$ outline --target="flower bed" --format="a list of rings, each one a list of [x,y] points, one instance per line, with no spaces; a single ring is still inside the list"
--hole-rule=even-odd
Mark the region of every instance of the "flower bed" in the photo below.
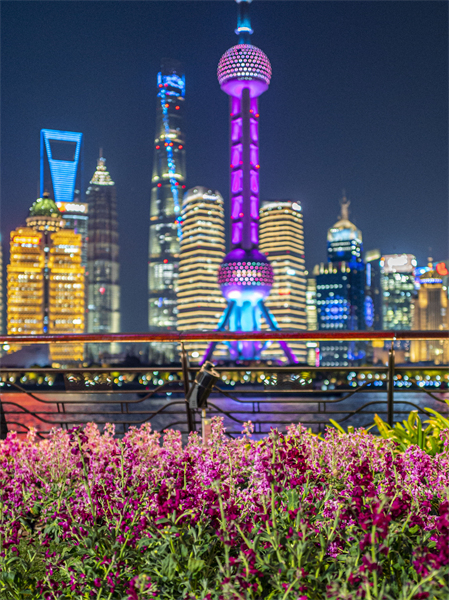
[[[214,420],[210,442],[205,445],[195,433],[183,449],[179,432],[168,431],[163,440],[147,426],[132,430],[121,440],[115,438],[113,426],[107,426],[103,435],[91,423],[83,430],[55,430],[49,439],[37,443],[32,434],[23,442],[13,432],[0,445],[0,599],[115,598],[300,600],[325,599],[449,599],[449,454],[446,449],[433,457],[414,445],[400,453],[396,442],[375,437],[362,430],[347,434],[329,428],[322,440],[300,426],[290,426],[286,434],[273,431],[262,442],[252,442],[248,428],[241,440],[226,439],[220,420]]]

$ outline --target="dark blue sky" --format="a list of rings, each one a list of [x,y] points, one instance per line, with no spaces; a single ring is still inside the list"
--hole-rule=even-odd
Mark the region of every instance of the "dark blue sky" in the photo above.
[[[261,199],[294,198],[303,204],[308,268],[326,258],[326,230],[338,219],[340,190],[345,187],[351,203],[351,218],[363,231],[365,249],[380,248],[383,253],[406,252],[415,254],[422,265],[429,254],[440,260],[448,258],[448,7],[446,2],[316,2],[255,0],[252,4],[253,43],[263,49],[271,60],[273,71],[271,87],[260,99],[261,169]],[[36,196],[39,173],[39,130],[45,128],[79,131],[85,134],[85,182],[94,174],[99,145],[103,147],[111,175],[117,184],[120,230],[123,331],[147,331],[147,258],[150,184],[156,104],[156,74],[163,55],[183,61],[186,77],[187,186],[205,185],[228,195],[228,147],[227,98],[216,81],[216,67],[221,54],[235,42],[236,5],[231,1],[166,1],[160,2],[1,2],[1,156],[2,164],[1,227],[5,252],[10,230],[23,223]]]

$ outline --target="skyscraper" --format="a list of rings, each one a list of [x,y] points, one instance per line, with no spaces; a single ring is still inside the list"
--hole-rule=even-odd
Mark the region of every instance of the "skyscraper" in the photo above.
[[[7,268],[8,278],[8,334],[49,334],[80,333],[84,332],[84,269],[81,264],[81,236],[70,230],[63,229],[64,223],[56,204],[45,193],[31,207],[26,227],[20,227],[11,233],[11,242],[10,263]],[[50,353],[52,360],[66,362],[83,360],[84,351],[83,344],[55,345],[50,346]]]
[[[82,202],[83,178],[83,133],[42,129],[40,145],[40,193],[42,198],[45,191],[57,202],[72,202],[76,199]]]
[[[116,196],[116,187],[106,167],[106,158],[100,157],[97,162],[97,167],[86,193],[87,203],[89,207],[88,236],[88,318],[87,329],[89,333],[120,333],[120,308],[119,247]]]
[[[415,256],[408,254],[383,255],[380,262],[383,297],[383,327],[387,330],[412,330],[415,292],[414,270],[417,264]]]
[[[365,309],[366,325],[368,329],[372,329],[380,332],[383,328],[383,296],[382,292],[381,261],[381,251],[376,249],[365,252],[366,278],[366,288]]]
[[[184,109],[185,81],[180,62],[163,58],[157,81],[157,107],[155,145],[150,211],[148,282],[149,288],[149,328],[151,332],[164,331],[175,331],[177,327],[177,292],[181,229],[181,206],[185,177],[185,145],[182,127],[182,120]],[[177,348],[172,344],[161,344],[158,349],[158,360],[170,362],[176,359]]]
[[[230,184],[231,206],[231,250],[224,259],[219,269],[218,280],[227,302],[227,306],[218,326],[219,331],[227,328],[231,331],[260,331],[262,317],[272,331],[278,328],[263,300],[269,295],[273,282],[274,274],[268,258],[258,250],[259,234],[258,227],[259,207],[259,120],[258,97],[268,89],[271,78],[271,64],[263,51],[250,43],[250,37],[253,32],[249,17],[249,0],[239,0],[238,5],[238,17],[236,33],[239,37],[239,43],[228,50],[220,59],[217,74],[221,89],[230,97]],[[233,360],[258,360],[266,345],[254,341],[229,342],[230,355]],[[279,343],[289,362],[296,362],[295,356],[285,342]],[[203,359],[207,360],[212,356],[216,343],[211,343]]]
[[[311,277],[307,277],[306,300],[306,306],[307,328],[308,331],[316,331],[318,328],[317,314],[316,281],[315,276]],[[319,366],[319,346],[318,342],[311,341],[306,343],[307,351],[307,363],[311,366]]]
[[[266,306],[271,312],[278,326],[282,329],[307,330],[306,305],[306,282],[303,221],[300,203],[293,201],[264,202],[260,212],[259,230],[260,240],[260,251],[269,257],[274,274],[274,283],[269,295],[265,302]],[[306,362],[306,346],[304,342],[290,342],[289,344],[299,362]],[[268,353],[279,359],[283,358],[284,352],[274,343],[270,348]]]
[[[81,235],[82,245],[82,250],[81,254],[82,260],[82,265],[87,271],[88,239],[88,216],[89,218],[88,204],[84,202],[72,202],[55,202],[64,219],[64,228],[73,230],[76,233]]]
[[[429,270],[423,273],[420,278],[420,285],[417,298],[414,302],[413,330],[439,330],[446,333],[449,328],[448,299],[446,291],[443,287],[442,277],[433,266],[432,259],[429,259]],[[415,340],[411,342],[410,358],[412,362],[431,362],[437,364],[449,364],[449,340]]]
[[[3,333],[3,320],[4,316],[3,314],[4,310],[3,291],[3,259],[2,246],[2,242],[1,233],[0,235],[0,333]]]
[[[366,277],[365,268],[362,258],[362,235],[360,231],[349,219],[349,202],[344,194],[341,203],[341,212],[340,219],[328,230],[328,263],[319,265],[316,279],[317,287],[317,304],[318,326],[319,330],[331,331],[346,330],[364,330],[366,326],[365,303],[365,293]],[[366,353],[366,342],[348,342],[331,340],[320,342],[320,365],[325,366],[347,366],[353,364],[359,364],[365,361]]]
[[[182,237],[180,249],[180,260],[177,296],[178,310],[178,330],[182,332],[193,330],[215,330],[224,307],[225,302],[217,282],[218,269],[225,255],[225,235],[223,199],[220,193],[200,186],[187,190],[182,205]],[[191,357],[197,361],[204,353],[207,343],[190,343],[187,348]]]

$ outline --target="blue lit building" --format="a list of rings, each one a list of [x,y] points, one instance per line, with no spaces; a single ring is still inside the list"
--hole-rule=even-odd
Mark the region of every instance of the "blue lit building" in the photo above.
[[[149,299],[149,331],[154,332],[177,331],[177,298],[181,229],[181,209],[185,183],[185,145],[182,124],[184,110],[185,80],[180,62],[169,59],[163,59],[157,79],[157,108],[150,213],[148,277]],[[159,362],[172,362],[177,359],[178,351],[175,344],[160,344],[151,349],[157,353],[150,358]]]
[[[316,296],[318,329],[322,331],[354,331],[367,329],[367,320],[373,325],[372,302],[366,302],[366,271],[362,256],[363,248],[361,231],[349,220],[349,202],[344,195],[341,201],[341,217],[328,231],[328,264],[322,263],[316,270]],[[361,364],[366,361],[366,342],[325,341],[320,343],[320,365],[325,366],[347,366]]]
[[[65,202],[82,201],[83,187],[83,133],[54,130],[42,129],[40,139],[40,194],[42,198],[45,191],[57,202]]]
[[[365,252],[366,286],[365,290],[366,294],[365,301],[365,321],[367,330],[379,331],[383,330],[383,299],[382,288],[381,265],[381,255],[380,250],[376,249]]]

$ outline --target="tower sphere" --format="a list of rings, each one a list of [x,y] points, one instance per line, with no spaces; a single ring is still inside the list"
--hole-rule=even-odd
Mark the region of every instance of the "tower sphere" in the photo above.
[[[236,300],[238,305],[241,301],[249,300],[256,301],[264,298],[268,296],[274,280],[273,270],[266,256],[256,249],[246,250],[239,248],[234,248],[224,259],[219,269],[218,276],[218,282],[221,287],[223,295],[229,300]]]
[[[268,89],[272,73],[270,61],[263,51],[256,47],[250,44],[239,44],[232,47],[224,53],[219,62],[217,73],[219,83],[224,92],[230,95],[239,95],[244,87],[249,87],[252,97],[258,96]]]

